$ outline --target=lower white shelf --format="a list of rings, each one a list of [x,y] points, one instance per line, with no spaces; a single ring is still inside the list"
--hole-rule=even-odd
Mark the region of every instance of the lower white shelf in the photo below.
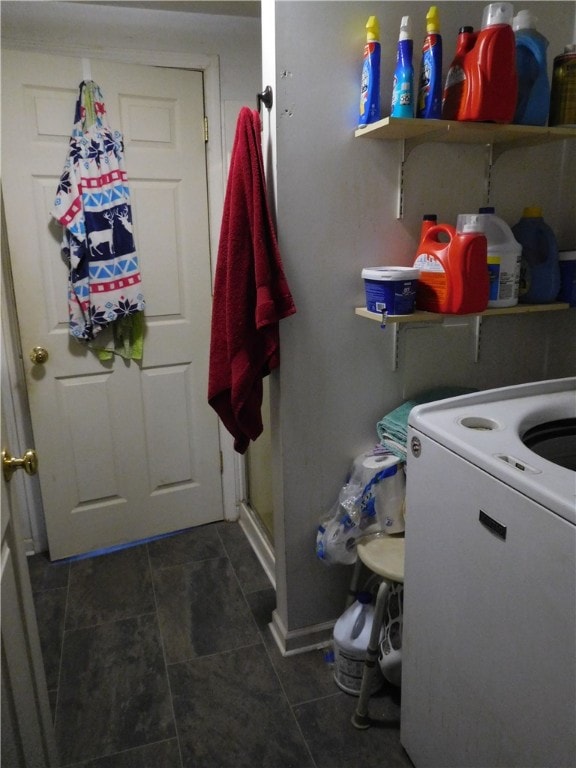
[[[493,316],[523,314],[538,312],[544,312],[564,310],[571,308],[569,303],[555,302],[550,304],[519,304],[513,307],[488,309],[481,313],[475,313],[469,316],[489,317]],[[388,315],[386,318],[386,324],[400,323],[398,324],[419,322],[420,323],[439,323],[443,322],[445,318],[451,318],[460,317],[463,315],[443,314],[418,310],[413,313],[408,315]],[[370,311],[364,307],[355,309],[355,313],[362,317],[382,323],[382,314]]]
[[[356,315],[378,322],[384,330],[388,325],[392,334],[392,370],[397,370],[398,364],[400,326],[411,324],[440,324],[457,322],[459,318],[467,318],[471,321],[474,339],[474,362],[479,361],[481,327],[483,319],[496,316],[515,315],[566,310],[570,308],[569,303],[555,302],[550,304],[519,304],[513,307],[488,309],[483,312],[466,315],[446,314],[435,313],[418,310],[411,314],[405,315],[390,315],[383,317],[382,313],[372,312],[363,307],[355,308]]]

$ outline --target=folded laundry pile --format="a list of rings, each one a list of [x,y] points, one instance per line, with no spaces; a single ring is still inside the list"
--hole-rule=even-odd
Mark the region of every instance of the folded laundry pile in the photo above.
[[[410,411],[417,405],[467,394],[476,391],[472,388],[454,387],[436,388],[426,391],[412,399],[406,401],[386,415],[377,423],[377,432],[380,443],[391,454],[406,462],[407,454],[407,443],[408,421]]]

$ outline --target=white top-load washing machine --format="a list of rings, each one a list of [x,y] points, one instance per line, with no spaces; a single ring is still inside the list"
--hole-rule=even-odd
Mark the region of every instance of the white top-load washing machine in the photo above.
[[[406,542],[403,649],[401,741],[417,768],[573,768],[576,759],[576,379],[561,379],[485,391],[415,407],[409,415],[406,506]]]

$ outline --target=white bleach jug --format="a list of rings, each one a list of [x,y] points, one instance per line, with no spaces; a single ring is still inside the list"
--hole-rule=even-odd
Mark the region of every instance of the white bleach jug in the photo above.
[[[336,622],[333,634],[335,658],[334,678],[337,685],[346,692],[356,696],[360,694],[365,659],[373,623],[374,615],[374,608],[372,596],[369,592],[360,592],[356,601],[348,608],[344,612]],[[383,685],[383,676],[378,665],[376,665],[372,686],[371,693],[376,691]]]

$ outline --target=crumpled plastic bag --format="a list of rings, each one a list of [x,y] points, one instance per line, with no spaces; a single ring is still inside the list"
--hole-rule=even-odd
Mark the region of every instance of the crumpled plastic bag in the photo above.
[[[377,488],[389,478],[394,485],[391,494],[397,506],[399,489],[403,497],[404,481],[403,469],[399,464],[399,460],[377,445],[372,452],[362,454],[354,460],[348,481],[340,490],[338,498],[327,513],[321,519],[316,534],[316,556],[326,564],[352,564],[357,560],[356,543],[361,536],[386,530],[391,520],[378,512],[376,494]],[[367,483],[363,469],[363,461],[370,456],[380,456],[384,458],[382,471],[374,473]],[[396,477],[399,472],[403,474]]]

